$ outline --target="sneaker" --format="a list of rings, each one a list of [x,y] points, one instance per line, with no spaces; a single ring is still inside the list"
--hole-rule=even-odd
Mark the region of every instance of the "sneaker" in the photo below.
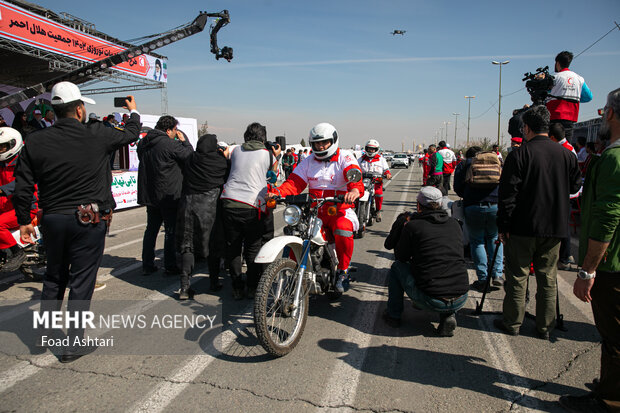
[[[376,222],[381,222],[382,218],[382,216],[381,211],[377,211],[376,214]]]
[[[471,285],[471,289],[473,289],[479,292],[484,292],[485,284],[486,284],[486,280],[475,280]]]
[[[337,292],[343,293],[345,292],[349,289],[350,285],[350,281],[347,273],[343,270],[338,270],[336,277],[336,281],[335,288]]]
[[[571,264],[570,263],[566,263],[559,261],[558,260],[557,267],[560,270],[570,270],[571,266]]]
[[[232,293],[233,299],[237,301],[243,299],[243,289],[233,288]]]
[[[5,264],[1,267],[1,272],[10,272],[18,270],[25,261],[27,257],[26,253],[20,248],[17,253],[13,254],[9,252]]]
[[[60,363],[69,363],[74,361],[85,355],[89,354],[97,350],[98,346],[88,346],[79,348],[74,352],[70,351],[60,356]]]
[[[493,320],[493,324],[496,328],[505,333],[512,336],[517,336],[519,335],[519,331],[515,331],[510,329],[504,324],[502,318],[498,318]]]
[[[451,337],[454,335],[454,331],[457,325],[456,319],[455,317],[455,313],[451,313],[449,314],[440,314],[440,322],[436,330],[437,334],[441,337]]]
[[[550,338],[550,336],[549,331],[541,332],[537,330],[537,337],[540,339],[545,340],[549,340]]]
[[[582,396],[577,396],[565,395],[560,397],[559,403],[566,411],[578,413],[582,412],[595,413],[601,413],[609,411],[603,401],[598,398],[594,392],[592,392]]]
[[[96,282],[95,284],[94,291],[100,291],[106,288],[106,283],[100,282]]]
[[[572,255],[567,258],[566,263],[567,263],[575,265],[576,263],[576,262],[573,256]]]
[[[387,309],[385,309],[382,315],[383,320],[384,320],[387,325],[393,328],[399,328],[401,325],[401,319],[392,317],[389,314]]]
[[[500,287],[504,285],[504,281],[502,277],[494,277],[492,280],[492,285]]]
[[[147,276],[153,273],[158,271],[159,268],[155,265],[151,266],[143,266],[142,273],[142,275]]]

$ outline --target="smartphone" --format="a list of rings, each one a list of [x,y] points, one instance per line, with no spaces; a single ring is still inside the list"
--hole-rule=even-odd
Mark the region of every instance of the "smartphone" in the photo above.
[[[126,97],[115,97],[114,100],[114,107],[122,107],[126,106],[126,100],[130,98]]]

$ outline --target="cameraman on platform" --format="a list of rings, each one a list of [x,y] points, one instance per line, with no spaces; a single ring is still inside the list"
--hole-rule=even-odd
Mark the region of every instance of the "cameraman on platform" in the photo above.
[[[569,69],[573,56],[572,52],[562,51],[555,57],[555,73],[554,84],[548,98],[545,102],[546,106],[550,113],[550,119],[551,123],[561,123],[565,130],[565,137],[571,143],[573,124],[578,121],[579,108],[579,104],[592,101],[592,93],[586,84],[584,78]]]

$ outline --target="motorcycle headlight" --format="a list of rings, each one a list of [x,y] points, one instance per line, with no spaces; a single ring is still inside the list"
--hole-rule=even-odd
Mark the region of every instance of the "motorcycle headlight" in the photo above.
[[[290,205],[285,208],[283,214],[284,220],[287,225],[293,226],[297,225],[300,221],[302,215],[302,211],[298,206],[294,205]]]

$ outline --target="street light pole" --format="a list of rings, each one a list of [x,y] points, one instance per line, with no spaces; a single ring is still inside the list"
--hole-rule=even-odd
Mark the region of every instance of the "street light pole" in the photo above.
[[[492,64],[497,65],[499,65],[500,70],[499,71],[499,95],[498,116],[498,127],[497,144],[499,147],[500,143],[500,139],[501,111],[501,81],[502,65],[508,64],[511,61],[507,60],[503,62],[493,61],[492,60]]]
[[[470,123],[470,113],[471,103],[471,99],[475,98],[475,96],[465,96],[466,99],[468,99],[468,114],[467,133],[467,142],[466,146],[469,147],[469,141]]]
[[[447,125],[448,125],[452,122],[446,121],[443,122],[444,126],[445,132],[446,137],[445,140],[447,140],[448,133],[448,129]],[[442,132],[442,137],[441,135],[442,140],[444,140],[443,134]]]
[[[453,114],[455,117],[454,138],[454,148],[456,148],[457,142],[457,130],[458,116],[461,114],[459,113],[453,113]]]

